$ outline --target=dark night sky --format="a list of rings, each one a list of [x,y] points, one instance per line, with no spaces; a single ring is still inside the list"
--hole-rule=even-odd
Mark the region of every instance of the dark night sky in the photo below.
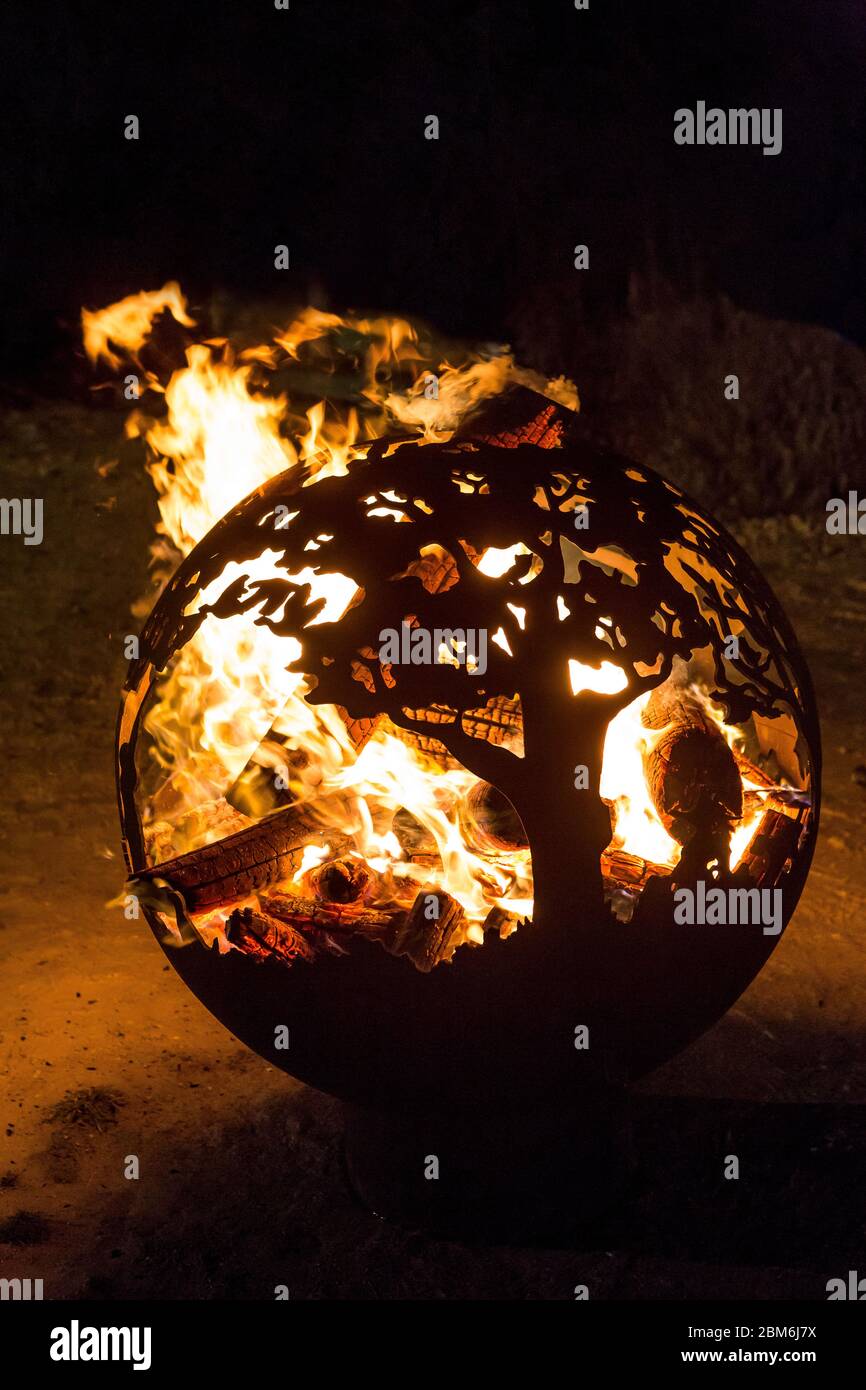
[[[266,0],[133,4],[43,2],[5,5],[1,20],[4,61],[0,280],[5,308],[0,370],[22,363],[34,373],[78,308],[177,277],[195,299],[218,285],[246,293],[303,297],[318,285],[333,306],[422,314],[447,332],[502,338],[532,287],[573,281],[572,246],[585,241],[592,251],[583,310],[593,316],[621,307],[630,271],[654,262],[681,287],[703,284],[765,313],[826,323],[862,343],[866,338],[864,199],[866,0],[593,0],[585,14],[565,0],[439,0],[439,4],[293,0],[287,14]],[[721,106],[782,106],[785,148],[775,159],[748,148],[682,149],[673,142],[673,111],[702,99]],[[432,112],[442,121],[439,143],[423,139],[423,117]],[[273,246],[290,245],[292,272],[273,269]],[[141,140],[124,140],[123,117],[140,116]]]

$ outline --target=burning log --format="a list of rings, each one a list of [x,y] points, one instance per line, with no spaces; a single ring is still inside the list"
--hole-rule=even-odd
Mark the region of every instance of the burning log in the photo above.
[[[494,744],[507,744],[517,750],[522,743],[523,731],[520,700],[504,696],[496,696],[487,701],[486,705],[465,712],[462,718],[465,732],[471,736]],[[445,769],[457,768],[461,764],[447,750],[442,742],[434,737],[436,725],[453,723],[454,712],[436,705],[431,705],[423,709],[409,711],[410,716],[429,725],[431,733],[399,727],[388,720],[384,726],[386,731]]]
[[[145,841],[148,859],[153,863],[161,863],[175,856],[175,844],[182,843],[194,848],[205,842],[214,842],[249,827],[250,817],[229,804],[224,798],[215,798],[192,809],[176,821],[155,819],[145,829]]]
[[[294,736],[282,730],[281,721],[285,716],[281,714],[252,754],[226,795],[228,804],[249,817],[259,818],[296,801],[303,779],[299,776],[310,764],[309,753],[304,749],[293,747]],[[368,741],[386,722],[385,715],[355,719],[340,705],[336,710],[343,720],[356,753],[360,753]]]
[[[300,881],[302,886],[310,888],[317,898],[327,903],[344,904],[360,902],[366,899],[374,888],[375,878],[371,869],[360,859],[347,857],[331,860],[308,871]]]
[[[297,777],[309,764],[309,755],[303,750],[290,749],[284,740],[272,730],[256,749],[226,794],[228,804],[252,819],[259,819],[295,802],[298,788]]]
[[[369,717],[354,718],[343,706],[337,706],[337,711],[343,719],[348,733],[356,752],[360,753],[366,744],[383,725],[386,719],[384,713]]]
[[[391,927],[398,913],[367,909],[355,903],[342,903],[325,902],[276,889],[260,896],[260,905],[264,912],[297,929],[305,930],[309,927],[330,930],[357,932],[373,935],[382,935]]]
[[[662,688],[654,692],[643,714],[643,723],[649,728],[663,731],[644,757],[644,769],[650,796],[664,827],[672,837],[689,850],[689,858],[718,858],[724,862],[733,827],[743,817],[742,781],[737,763],[719,728],[699,704],[682,689],[667,691]]]
[[[445,892],[431,893],[422,891],[417,896],[410,912],[397,922],[384,944],[394,955],[407,955],[421,972],[427,973],[442,961],[449,961],[465,936],[466,918],[462,906]]]
[[[463,718],[464,729],[469,735],[494,744],[507,744],[515,751],[522,749],[523,731],[521,706],[519,698],[510,698],[506,696],[497,696],[491,698],[483,707],[465,712]]]
[[[426,759],[441,771],[452,770],[460,767],[459,761],[451,755],[440,740],[426,734],[394,724],[390,719],[386,719],[384,729],[387,734],[405,744]],[[410,711],[411,717],[427,719],[427,711]]]
[[[153,866],[136,876],[140,880],[163,879],[181,893],[190,912],[203,912],[241,900],[258,890],[280,881],[292,879],[299,861],[299,851],[305,844],[322,839],[322,825],[309,808],[289,807],[219,841]]]
[[[518,915],[495,905],[489,912],[482,925],[483,934],[495,929],[502,938],[509,936],[518,927],[520,920]]]
[[[485,400],[454,433],[456,438],[472,437],[499,447],[515,448],[522,444],[531,443],[543,448],[556,448],[561,444],[563,437],[574,417],[574,411],[555,402],[528,387],[517,385]]]
[[[446,591],[459,581],[459,570],[452,554],[441,546],[431,546],[407,567],[406,574],[416,576],[427,591],[433,594]]]
[[[513,853],[528,848],[528,840],[520,818],[510,800],[492,784],[485,782],[477,782],[462,800],[458,811],[460,824],[467,845],[478,853],[495,856],[504,853]]]
[[[761,887],[773,887],[781,881],[795,855],[802,828],[799,820],[776,808],[769,808],[745,852],[735,872],[735,877]]]
[[[506,696],[495,696],[480,708],[465,711],[462,717],[463,727],[466,733],[483,741],[498,744],[508,744],[516,750],[522,743],[523,731],[520,701]],[[388,722],[385,727],[389,733],[447,768],[460,767],[459,763],[431,733],[438,724],[453,724],[454,712],[434,704],[422,709],[408,711],[412,718],[430,726],[431,734],[423,733],[415,729],[407,730]]]
[[[380,938],[393,926],[396,914],[364,910],[355,905],[327,903],[279,891],[260,896],[258,911],[248,906],[236,908],[229,917],[226,928],[227,939],[240,950],[258,961],[273,958],[290,967],[298,959],[311,963],[321,951],[343,954],[345,949],[331,936],[331,931],[357,933]]]
[[[392,823],[392,830],[407,858],[412,859],[420,856],[434,859],[438,857],[438,847],[434,835],[410,812],[401,806],[395,813]]]
[[[607,890],[619,888],[642,889],[654,878],[670,878],[671,871],[668,866],[657,864],[621,849],[607,849],[602,856],[601,863],[604,885]]]
[[[316,955],[315,947],[291,924],[246,907],[233,910],[228,920],[226,929],[228,940],[246,954],[260,962],[274,956],[285,965],[291,965],[300,959],[312,964]]]

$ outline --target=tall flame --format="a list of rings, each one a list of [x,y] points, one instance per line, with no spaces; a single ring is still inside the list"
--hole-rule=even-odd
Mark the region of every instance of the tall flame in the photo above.
[[[145,347],[166,313],[185,330],[196,326],[180,288],[173,282],[81,316],[87,355],[116,369],[125,357],[136,365],[153,400],[163,397],[160,419],[136,410],[126,431],[145,440],[160,513],[154,559],[163,580],[228,511],[258,486],[285,470],[304,463],[313,477],[347,472],[372,439],[390,431],[438,441],[447,440],[468,411],[515,380],[576,407],[576,388],[564,379],[549,383],[519,368],[505,349],[455,365],[441,362],[411,323],[402,319],[354,319],[307,308],[271,340],[235,351],[225,339],[191,342],[166,383],[143,364]],[[240,817],[223,799],[255,749],[276,767],[279,755],[262,751],[262,739],[275,730],[310,756],[291,784],[297,799],[327,803],[334,844],[348,838],[396,899],[428,883],[443,887],[462,904],[471,923],[481,923],[494,904],[526,917],[533,909],[529,850],[503,855],[477,855],[464,843],[457,806],[477,779],[462,768],[444,770],[381,727],[358,752],[336,709],[307,703],[308,682],[286,668],[301,655],[298,643],[254,624],[254,609],[226,620],[206,619],[161,680],[144,725],[151,739],[144,822],[149,841],[163,859],[221,837]],[[616,808],[615,844],[660,865],[675,865],[680,850],[664,829],[649,798],[640,758],[653,734],[641,725],[642,696],[611,721],[605,748],[601,794]],[[342,384],[343,410],[319,400],[303,411],[272,384],[275,370],[283,380],[299,367]],[[317,621],[338,620],[351,601],[356,587],[347,575],[306,572],[294,577],[327,603]],[[394,811],[408,811],[436,842],[439,863],[409,862],[390,825]],[[228,563],[219,578],[197,597],[196,607],[211,602],[242,573],[250,581],[278,575],[279,551],[266,550],[251,564]],[[624,673],[610,661],[596,669],[569,662],[572,689],[615,693],[623,687]],[[526,550],[519,545],[485,552],[478,567],[491,577],[504,574]],[[307,850],[301,873],[326,850]],[[740,854],[751,836],[743,826],[738,845]],[[522,627],[524,609],[510,605]]]
[[[82,333],[86,352],[93,362],[103,358],[109,366],[116,369],[122,365],[122,358],[108,345],[112,344],[134,358],[149,336],[155,319],[166,311],[179,323],[187,327],[194,327],[194,321],[187,315],[187,302],[176,282],[169,282],[160,291],[136,293],[100,311],[82,310]]]

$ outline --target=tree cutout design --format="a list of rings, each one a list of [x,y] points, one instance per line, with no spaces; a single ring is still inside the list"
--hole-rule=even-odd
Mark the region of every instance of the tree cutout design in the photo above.
[[[553,452],[526,445],[506,449],[477,441],[423,446],[378,440],[347,475],[313,482],[299,471],[272,480],[227,516],[182,565],[143,632],[143,661],[160,670],[205,618],[253,612],[255,621],[302,643],[295,667],[313,682],[309,701],[343,706],[354,719],[386,713],[400,727],[433,736],[470,771],[501,788],[523,819],[532,854],[536,901],[597,909],[602,899],[600,856],[611,837],[608,811],[598,795],[604,737],[611,718],[639,695],[667,680],[675,660],[708,648],[716,682],[712,694],[730,722],[741,723],[753,713],[792,712],[800,724],[801,696],[775,602],[747,560],[715,525],[660,476],[614,455],[600,455],[574,439]],[[463,664],[389,665],[379,661],[380,634],[404,623],[429,630],[482,629],[487,635],[487,669],[475,675]],[[485,741],[471,732],[471,713],[500,699],[520,701],[523,750]],[[221,573],[228,560],[251,561],[267,549],[276,551],[287,578],[237,579],[211,604],[193,612],[195,595]],[[316,623],[324,605],[297,576],[304,570],[348,575],[359,587],[351,606],[338,621]],[[499,574],[484,573],[478,563],[487,550],[510,552],[514,560]],[[586,668],[608,675],[607,691],[587,688],[600,680],[591,675],[575,694],[569,673]],[[581,764],[589,769],[589,790],[574,790],[574,769]],[[731,633],[739,637],[739,658],[732,662],[724,652]]]

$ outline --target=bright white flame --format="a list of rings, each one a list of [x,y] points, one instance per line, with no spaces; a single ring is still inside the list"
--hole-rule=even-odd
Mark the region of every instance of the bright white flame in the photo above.
[[[615,806],[615,817],[613,844],[640,858],[662,865],[674,866],[679,860],[680,846],[666,831],[651,800],[644,771],[643,758],[660,736],[660,731],[647,729],[640,718],[651,696],[648,692],[639,696],[622,710],[609,724],[605,739],[600,790],[601,797]]]
[[[509,547],[503,548],[489,547],[476,564],[479,571],[489,577],[500,577],[509,571],[514,565],[518,555],[526,555],[531,553],[526,546],[521,543],[517,543]]]
[[[572,693],[576,695],[588,690],[603,694],[613,694],[621,692],[627,685],[628,679],[623,669],[611,661],[602,661],[598,669],[573,659],[569,659],[568,667]]]

